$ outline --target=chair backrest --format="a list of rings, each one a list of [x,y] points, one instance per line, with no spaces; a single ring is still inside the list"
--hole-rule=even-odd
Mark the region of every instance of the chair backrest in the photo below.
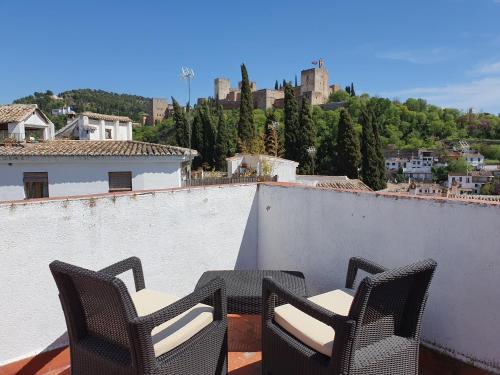
[[[390,270],[367,277],[359,284],[348,318],[356,322],[353,349],[357,350],[392,336],[398,336],[418,340],[420,336],[420,328],[423,311],[426,304],[428,289],[437,264],[434,260],[430,259],[403,267]]]
[[[115,346],[121,350],[125,349],[131,354],[131,342],[128,321],[138,316],[126,287],[122,281],[115,277],[85,269],[58,261],[50,263],[50,268],[59,290],[59,294],[65,315],[70,341],[75,343],[88,338],[104,340],[107,345]]]

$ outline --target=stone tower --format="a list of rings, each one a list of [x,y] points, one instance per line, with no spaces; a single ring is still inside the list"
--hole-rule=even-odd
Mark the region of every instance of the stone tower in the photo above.
[[[150,107],[148,120],[148,124],[151,125],[155,125],[156,121],[160,121],[166,117],[166,113],[168,108],[168,103],[166,99],[160,98],[153,98],[150,103]]]
[[[214,81],[214,98],[218,100],[222,100],[226,99],[226,98],[229,93],[231,89],[231,83],[229,79],[223,78],[216,78]]]
[[[329,80],[329,76],[327,71],[324,65],[324,60],[320,59],[317,67],[301,71],[301,87],[300,91],[301,95],[304,95],[311,100],[311,104],[315,105],[318,104],[322,104],[326,102],[330,93]]]

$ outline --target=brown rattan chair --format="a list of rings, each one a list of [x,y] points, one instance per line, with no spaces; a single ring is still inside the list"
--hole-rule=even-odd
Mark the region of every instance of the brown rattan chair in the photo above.
[[[436,267],[435,261],[427,260],[403,267],[390,270],[361,258],[352,258],[349,263],[346,285],[347,289],[334,291],[307,299],[296,295],[270,278],[263,279],[263,322],[262,327],[263,350],[262,375],[326,374],[401,375],[418,374],[418,357],[422,316],[427,298],[429,285]],[[361,281],[356,291],[352,289],[359,268],[372,274]],[[276,296],[286,301],[287,305],[275,307]]]
[[[70,343],[71,371],[73,375],[140,374],[195,374],[218,375],[227,374],[227,327],[225,285],[221,279],[216,279],[185,297],[180,299],[158,292],[146,289],[140,259],[133,257],[96,272],[58,261],[51,262],[50,268],[56,282],[66,321]],[[133,270],[136,292],[129,293],[124,283],[116,276],[128,270]],[[199,304],[208,298],[212,306]]]

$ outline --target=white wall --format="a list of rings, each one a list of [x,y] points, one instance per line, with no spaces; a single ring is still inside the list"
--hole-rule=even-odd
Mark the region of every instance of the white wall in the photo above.
[[[108,172],[119,171],[132,171],[132,190],[164,189],[181,186],[180,158],[172,157],[159,161],[155,158],[127,158],[51,158],[50,162],[38,159],[34,161],[22,160],[0,161],[0,201],[24,199],[23,172],[48,172],[49,186],[49,197],[107,193],[109,188],[108,179]]]
[[[121,196],[8,204],[0,204],[0,298],[0,363],[7,363],[15,359],[29,356],[44,349],[65,343],[65,339],[58,339],[66,329],[56,287],[47,264],[56,259],[97,270],[131,255],[139,256],[143,263],[147,287],[180,296],[190,293],[194,288],[198,279],[204,271],[217,269],[256,268],[257,214],[256,185],[248,185],[202,188]]]
[[[371,193],[338,192],[311,188],[267,186],[262,184],[259,189],[258,264],[262,268],[297,269],[304,271],[311,292],[316,293],[344,286],[348,259],[355,255],[362,256],[387,266],[392,267],[431,257],[438,261],[438,268],[430,290],[430,297],[424,318],[423,336],[426,341],[442,347],[452,355],[495,365],[500,372],[500,295],[498,291],[500,283],[500,205],[489,205],[467,202],[382,196]]]

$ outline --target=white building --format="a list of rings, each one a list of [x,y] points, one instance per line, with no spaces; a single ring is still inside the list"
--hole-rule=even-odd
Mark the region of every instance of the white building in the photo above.
[[[161,189],[178,187],[182,185],[183,167],[188,161],[190,150],[178,147],[130,141],[91,141],[56,140],[48,142],[0,145],[0,201],[95,194],[121,191]]]
[[[447,166],[444,163],[440,164],[438,158],[434,156],[432,151],[420,149],[416,157],[411,157],[410,159],[403,168],[403,173],[406,179],[409,179],[421,181],[432,181],[432,166]]]
[[[41,110],[39,110],[36,104],[14,104],[10,105],[0,106],[0,141],[7,139],[11,139],[18,142],[29,141],[39,141],[50,140],[54,138],[54,125]]]
[[[70,105],[65,107],[53,109],[52,110],[51,112],[53,116],[60,116],[73,115],[77,114],[71,109]]]
[[[484,157],[481,153],[477,152],[466,152],[462,153],[462,158],[464,158],[468,164],[474,168],[474,169],[479,170],[483,168],[485,164],[484,163]]]
[[[243,175],[250,173],[254,173],[258,176],[277,176],[277,181],[286,182],[292,182],[296,180],[296,169],[300,163],[294,161],[268,155],[258,154],[237,154],[234,156],[226,159],[227,163],[227,171],[228,177]]]
[[[468,173],[450,173],[448,176],[448,188],[451,194],[480,194],[481,187],[485,184],[493,180],[494,176],[493,171],[473,171]]]
[[[86,140],[115,140],[132,141],[132,120],[125,116],[120,116],[101,114],[90,112],[83,112],[56,133],[56,138],[61,139]]]

